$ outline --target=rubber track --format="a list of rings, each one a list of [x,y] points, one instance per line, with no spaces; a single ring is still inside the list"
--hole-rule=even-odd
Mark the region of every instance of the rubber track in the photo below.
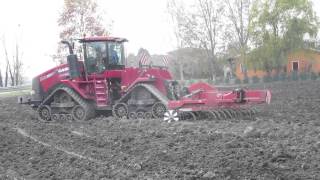
[[[124,96],[120,98],[118,102],[123,102],[123,98],[124,99],[129,96],[129,95],[135,88],[139,87],[143,87],[153,94],[157,99],[165,105],[167,106],[168,105],[168,101],[169,101],[167,97],[165,96],[157,89],[152,85],[148,84],[138,84],[136,85],[129,90]]]
[[[75,101],[80,105],[85,108],[86,111],[89,112],[89,113],[85,119],[89,119],[94,117],[95,113],[93,112],[95,112],[92,106],[87,102],[80,96],[71,89],[67,87],[60,87],[53,91],[50,96],[47,97],[41,104],[41,105],[45,105],[53,96],[56,92],[61,90],[67,92],[72,98]]]

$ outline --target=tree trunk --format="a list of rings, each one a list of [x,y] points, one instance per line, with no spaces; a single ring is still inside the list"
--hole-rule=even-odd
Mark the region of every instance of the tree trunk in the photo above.
[[[5,77],[5,87],[7,87],[8,83],[8,62],[6,66]]]
[[[1,68],[0,70],[0,87],[3,87],[3,81],[2,77]]]
[[[179,70],[180,76],[180,80],[184,80],[183,66],[183,65],[182,61],[180,64],[179,62]]]
[[[13,73],[11,68],[9,64],[8,68],[9,66],[9,71],[11,83],[11,86],[14,86],[15,84],[15,82],[14,73]]]
[[[15,64],[14,69],[15,67],[15,75],[14,73],[15,79],[15,86],[18,86],[19,82],[20,65],[19,58],[19,47],[17,43],[16,44],[16,51]]]

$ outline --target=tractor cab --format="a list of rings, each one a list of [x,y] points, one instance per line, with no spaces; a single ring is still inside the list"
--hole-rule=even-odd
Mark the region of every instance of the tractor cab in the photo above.
[[[128,41],[124,38],[104,37],[88,37],[79,40],[83,45],[84,53],[84,57],[85,67],[88,74],[98,73],[102,73],[106,70],[119,70],[125,68],[125,58],[124,47],[123,43]]]

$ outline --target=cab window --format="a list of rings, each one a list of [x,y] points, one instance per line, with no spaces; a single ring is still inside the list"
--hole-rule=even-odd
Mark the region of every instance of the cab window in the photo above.
[[[101,72],[105,70],[106,68],[105,63],[106,65],[106,43],[104,42],[89,42],[91,43],[86,43],[86,66],[89,74],[90,73],[97,72]]]
[[[111,42],[112,43],[108,43],[108,54],[109,64],[112,65],[124,65],[124,58],[123,45],[121,43]]]

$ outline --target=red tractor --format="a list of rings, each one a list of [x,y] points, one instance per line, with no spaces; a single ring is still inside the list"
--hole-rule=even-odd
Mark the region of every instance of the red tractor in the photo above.
[[[125,67],[125,59],[123,43],[127,41],[125,38],[106,37],[87,37],[78,40],[83,46],[83,61],[79,61],[77,57],[73,52],[73,47],[68,41],[61,41],[69,47],[69,54],[67,58],[67,63],[60,65],[45,72],[35,77],[32,83],[32,96],[28,101],[37,111],[39,119],[46,121],[85,120],[95,117],[96,112],[101,111],[108,111],[118,118],[163,118],[169,122],[181,119],[216,118],[231,118],[240,115],[252,115],[253,111],[242,108],[252,104],[270,102],[271,95],[269,91],[265,90],[250,90],[236,89],[232,91],[226,92],[217,91],[214,87],[204,83],[198,83],[194,84],[182,91],[177,81],[173,80],[171,75],[165,67],[144,66],[136,67]]]

